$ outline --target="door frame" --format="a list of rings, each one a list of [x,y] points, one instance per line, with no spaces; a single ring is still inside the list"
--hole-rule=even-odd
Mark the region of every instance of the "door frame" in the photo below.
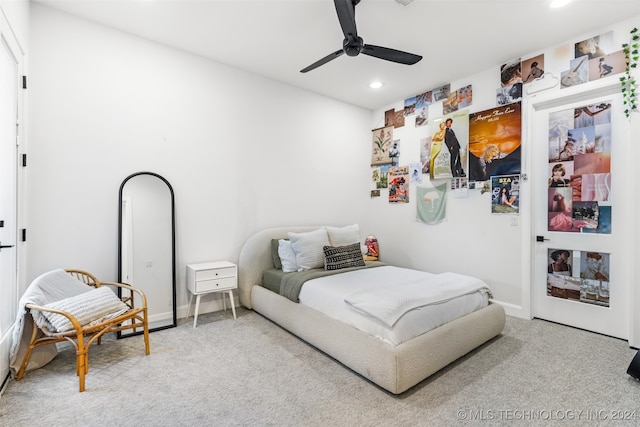
[[[612,94],[620,90],[620,83],[617,75],[609,78],[598,80],[581,85],[562,89],[556,88],[528,95],[523,100],[523,133],[522,144],[525,148],[523,152],[522,167],[523,180],[527,188],[529,207],[521,207],[522,243],[522,280],[521,295],[522,299],[521,312],[524,317],[532,319],[534,311],[534,288],[536,244],[535,233],[535,220],[536,211],[534,192],[536,171],[534,161],[534,148],[535,122],[533,118],[537,111],[543,110],[559,104],[563,98],[570,99],[572,103],[583,101],[587,102],[591,99]],[[635,289],[633,285],[629,289],[630,296],[629,319],[629,345],[637,348],[640,344],[640,312],[632,308],[640,306],[640,289]],[[633,135],[637,135],[640,130],[640,120],[639,113],[632,113],[630,119],[631,124],[629,132],[632,140],[629,145],[630,149],[627,161],[632,162],[635,158],[636,164],[640,161],[640,139],[633,141]],[[632,223],[633,229],[628,231],[633,234],[634,247],[629,249],[633,260],[637,260],[640,253],[640,228]],[[640,173],[628,177],[633,188],[640,188]],[[634,262],[633,277],[640,277],[640,262]],[[634,198],[633,206],[636,213],[640,208],[640,198]],[[615,107],[622,108],[622,104]],[[633,170],[630,166],[627,170]]]
[[[15,305],[17,310],[18,301],[26,289],[24,285],[25,279],[24,267],[25,261],[25,245],[23,245],[19,230],[24,229],[25,215],[25,169],[21,164],[21,158],[24,151],[25,134],[24,117],[24,93],[21,82],[25,67],[24,60],[25,52],[16,37],[4,14],[0,13],[0,43],[5,43],[16,61],[17,74],[16,107],[17,111],[16,136],[16,184],[15,206],[16,216],[15,257],[16,267],[15,276],[16,298]],[[7,331],[1,331],[0,340],[0,357],[4,360],[0,364],[0,393],[4,390],[9,372],[9,354],[15,322],[9,326]]]

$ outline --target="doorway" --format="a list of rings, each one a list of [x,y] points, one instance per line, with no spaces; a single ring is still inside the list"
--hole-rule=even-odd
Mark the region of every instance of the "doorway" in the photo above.
[[[535,172],[531,180],[532,201],[533,263],[531,298],[533,317],[539,318],[623,339],[630,338],[631,281],[633,272],[631,255],[634,249],[632,212],[635,200],[626,184],[631,172],[629,121],[624,116],[618,80],[612,79],[589,90],[572,88],[564,93],[540,97],[530,102],[532,168]]]
[[[0,361],[0,385],[7,378],[9,371],[9,352],[12,339],[11,334],[17,311],[19,295],[18,288],[18,139],[18,126],[20,117],[21,95],[19,87],[21,59],[21,54],[17,44],[11,33],[5,20],[3,18],[0,22],[0,91],[1,95],[0,100]]]

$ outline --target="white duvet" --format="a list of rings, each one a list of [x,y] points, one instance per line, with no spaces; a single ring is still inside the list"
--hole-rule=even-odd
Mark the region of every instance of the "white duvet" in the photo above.
[[[483,307],[488,304],[489,290],[484,282],[468,276],[445,274],[438,275],[421,271],[391,266],[374,267],[310,280],[303,285],[299,298],[300,302],[331,317],[351,325],[369,334],[396,345]],[[434,292],[430,290],[417,298],[406,298],[408,292],[414,293],[418,287],[424,288],[425,283],[433,283],[435,288],[441,287],[444,292]],[[383,305],[374,304],[369,296],[365,296],[370,291],[375,299],[382,297]],[[400,293],[389,293],[395,287]],[[354,304],[358,306],[355,311]]]

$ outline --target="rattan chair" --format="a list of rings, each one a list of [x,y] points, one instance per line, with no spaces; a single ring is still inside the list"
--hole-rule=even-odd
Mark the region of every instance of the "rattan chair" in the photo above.
[[[146,298],[143,292],[127,284],[111,282],[99,282],[96,277],[89,273],[81,270],[67,269],[66,272],[87,285],[96,288],[105,285],[115,286],[121,289],[123,295],[121,299],[128,306],[128,310],[114,318],[89,326],[82,326],[74,316],[67,312],[33,304],[26,304],[25,307],[29,310],[39,310],[43,312],[55,313],[65,316],[73,325],[73,329],[65,332],[59,332],[51,330],[44,326],[40,327],[34,321],[32,334],[29,345],[16,377],[18,381],[23,377],[33,350],[37,347],[67,341],[71,342],[76,350],[76,373],[79,378],[79,391],[83,392],[85,388],[85,376],[89,371],[88,352],[90,345],[97,341],[100,345],[102,336],[106,333],[132,329],[134,333],[140,331],[144,334],[145,352],[146,356],[150,354]],[[141,307],[134,307],[134,294],[138,294],[141,300]]]

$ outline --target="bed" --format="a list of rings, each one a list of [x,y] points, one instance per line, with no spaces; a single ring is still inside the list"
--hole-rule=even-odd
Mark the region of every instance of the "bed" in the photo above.
[[[276,239],[287,239],[290,233],[307,233],[318,230],[321,226],[291,226],[266,229],[258,232],[248,239],[241,250],[238,265],[238,290],[240,303],[269,319],[343,364],[352,370],[393,394],[399,394],[404,392],[447,365],[501,333],[505,324],[505,311],[499,304],[489,302],[484,306],[435,328],[411,338],[403,338],[395,341],[367,332],[273,291],[262,285],[265,272],[275,269],[272,254],[272,242]],[[379,266],[368,270],[375,270],[386,266]]]

